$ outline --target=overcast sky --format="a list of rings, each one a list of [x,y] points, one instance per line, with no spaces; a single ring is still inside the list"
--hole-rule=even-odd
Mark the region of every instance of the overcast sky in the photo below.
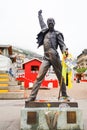
[[[37,50],[36,37],[37,33],[39,33],[40,29],[39,23],[38,20],[38,10],[42,9],[43,13],[42,12],[44,19],[45,23],[47,20],[47,18],[52,17],[54,18],[56,23],[55,28],[55,30],[58,30],[63,33],[65,39],[65,43],[74,57],[78,56],[82,51],[82,50],[86,48],[87,50],[87,0],[0,0],[0,43],[1,45],[8,44],[19,47],[24,49],[28,49],[36,52],[43,55],[43,49],[42,47],[38,49]]]

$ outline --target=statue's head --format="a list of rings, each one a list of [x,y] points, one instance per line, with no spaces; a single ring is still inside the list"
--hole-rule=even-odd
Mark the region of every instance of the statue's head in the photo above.
[[[47,21],[48,26],[50,24],[56,25],[55,24],[55,20],[52,18],[48,18]]]
[[[54,30],[55,20],[52,18],[48,18],[47,21],[47,23],[49,30]]]

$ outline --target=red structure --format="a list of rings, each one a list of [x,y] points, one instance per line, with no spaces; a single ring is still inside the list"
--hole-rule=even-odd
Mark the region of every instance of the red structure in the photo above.
[[[29,87],[33,86],[33,84],[35,80],[39,70],[40,66],[42,62],[40,60],[36,59],[33,59],[23,64],[24,74],[18,76],[16,79],[20,81],[24,82],[24,86],[25,88],[29,88]],[[46,87],[44,88],[54,87],[54,88],[58,87],[58,80],[57,79],[53,79],[52,81],[52,79],[48,79],[46,80],[47,75],[46,74],[45,78],[42,83],[41,86],[42,88]]]

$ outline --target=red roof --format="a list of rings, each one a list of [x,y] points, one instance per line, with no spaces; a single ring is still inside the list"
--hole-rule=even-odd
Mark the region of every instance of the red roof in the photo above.
[[[42,61],[36,58],[32,58],[34,59],[30,59],[30,60],[25,62],[21,65],[23,65],[23,69],[25,65],[26,64],[35,60],[42,63]]]
[[[36,60],[42,63],[42,61],[36,58],[32,58],[34,59],[30,59],[30,60],[23,63],[23,65],[29,62]]]

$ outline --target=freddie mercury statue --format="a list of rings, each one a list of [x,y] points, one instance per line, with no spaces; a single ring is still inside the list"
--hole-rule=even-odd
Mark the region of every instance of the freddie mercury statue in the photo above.
[[[33,85],[33,87],[30,95],[27,101],[34,101],[36,98],[38,91],[43,80],[50,66],[52,65],[55,73],[58,79],[61,91],[62,96],[66,97],[67,98],[68,96],[66,92],[66,86],[64,82],[64,79],[62,77],[62,67],[59,54],[57,51],[58,47],[59,46],[62,53],[65,51],[66,47],[66,45],[64,43],[64,39],[63,34],[58,31],[57,32],[54,28],[55,22],[53,18],[48,18],[47,21],[47,25],[44,23],[42,15],[42,10],[41,10],[37,12],[39,13],[38,14],[39,22],[41,27],[41,31],[37,36],[38,43],[38,47],[40,47],[42,44],[44,49],[44,54],[43,61],[40,67],[39,72],[35,81]]]

